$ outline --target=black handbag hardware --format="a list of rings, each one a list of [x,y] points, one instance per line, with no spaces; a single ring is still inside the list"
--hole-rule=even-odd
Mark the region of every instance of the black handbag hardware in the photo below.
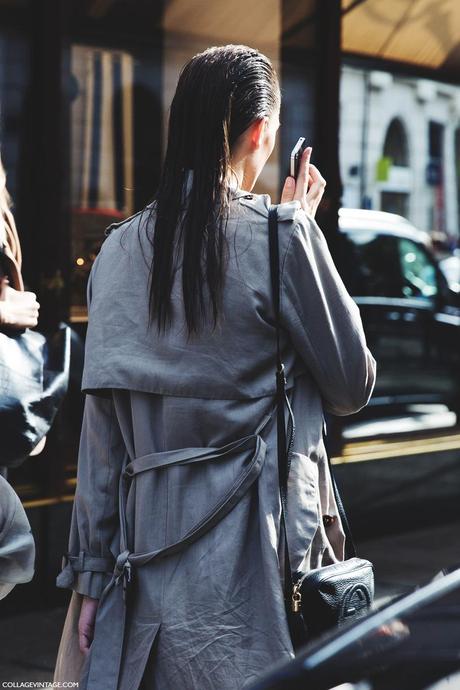
[[[325,631],[361,617],[371,608],[374,595],[374,575],[372,562],[356,557],[356,550],[349,525],[335,479],[329,456],[327,453],[328,466],[337,507],[345,535],[345,560],[317,568],[305,573],[292,573],[289,554],[286,522],[287,510],[287,486],[290,467],[290,457],[295,435],[295,420],[286,391],[286,382],[280,347],[280,280],[277,206],[271,206],[269,212],[269,238],[270,270],[276,329],[276,384],[278,441],[277,446],[281,509],[280,530],[284,540],[284,591],[287,614],[294,646],[300,646]],[[323,420],[323,440],[326,448],[326,426]],[[286,434],[285,415],[286,407],[288,412],[288,431]]]
[[[1,442],[0,465],[7,467],[15,467],[20,465],[48,432],[67,390],[69,381],[71,334],[69,326],[62,322],[56,332],[46,335],[30,328],[16,329],[0,326],[0,428]],[[0,247],[0,269],[3,268],[2,260],[3,254]]]

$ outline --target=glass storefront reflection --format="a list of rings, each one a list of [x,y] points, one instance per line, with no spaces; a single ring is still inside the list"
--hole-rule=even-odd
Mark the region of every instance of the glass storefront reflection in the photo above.
[[[133,89],[133,56],[126,52],[96,49],[90,46],[72,46],[71,58],[72,81],[76,88],[71,111],[71,246],[73,264],[72,287],[72,305],[75,311],[86,306],[86,282],[92,264],[104,237],[103,231],[110,223],[127,217],[134,212],[133,123],[134,110]]]

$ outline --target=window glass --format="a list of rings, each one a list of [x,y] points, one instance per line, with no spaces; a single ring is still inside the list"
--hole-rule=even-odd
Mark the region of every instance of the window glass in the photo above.
[[[395,192],[383,191],[381,194],[381,202],[380,209],[383,211],[397,214],[407,218],[409,217],[409,202],[410,194],[403,192]]]
[[[155,190],[160,163],[161,133],[160,123],[161,75],[161,58],[153,49],[147,56],[137,44],[120,48],[73,44],[71,51],[70,171],[71,213],[71,321],[86,321],[86,286],[90,269],[104,239],[104,231],[111,223],[120,221],[141,209],[151,200]]]
[[[104,238],[103,231],[111,222],[118,221],[133,213],[133,58],[127,51],[111,50],[77,45],[72,48],[71,59],[73,94],[71,117],[71,242],[73,265],[72,288],[72,304],[75,309],[86,305],[86,283],[90,268]]]
[[[29,78],[29,47],[25,38],[11,30],[0,32],[0,144],[2,160],[7,174],[7,184],[8,190],[14,202],[17,200],[18,180],[20,166],[21,144],[21,137],[23,133],[23,117],[24,107]]]
[[[398,244],[399,256],[403,281],[403,294],[407,297],[414,297],[431,298],[437,294],[438,290],[438,286],[435,265],[426,251],[424,247],[408,239],[400,238]]]
[[[353,294],[361,296],[377,296],[402,297],[402,288],[399,262],[397,252],[397,239],[387,235],[382,235],[372,232],[359,232],[350,232],[348,236],[353,246],[356,270],[353,272],[351,290]]]
[[[405,129],[400,120],[396,118],[390,124],[387,131],[384,146],[384,156],[391,158],[394,165],[401,166],[409,166],[408,145]]]
[[[446,163],[444,159],[445,135],[445,124],[438,122],[430,121],[428,125],[428,144],[429,160],[427,172],[429,172],[431,190],[429,195],[428,214],[428,220],[427,227],[440,233],[445,233],[446,229],[445,176],[445,167]]]

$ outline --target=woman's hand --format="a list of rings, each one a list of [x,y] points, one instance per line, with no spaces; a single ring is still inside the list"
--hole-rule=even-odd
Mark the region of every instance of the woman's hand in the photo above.
[[[302,207],[308,215],[314,217],[319,204],[322,198],[326,186],[326,182],[316,167],[310,163],[312,148],[308,146],[303,152],[300,163],[297,180],[291,176],[287,176],[283,189],[281,199],[281,203],[299,200]]]
[[[79,646],[80,650],[85,656],[89,653],[89,649],[93,638],[96,613],[99,603],[99,599],[84,595],[79,618],[78,628],[79,638]]]
[[[27,291],[16,290],[8,285],[6,280],[3,278],[0,302],[0,325],[7,326],[11,328],[23,329],[27,327],[32,328],[37,326],[40,305],[37,301],[35,293]]]

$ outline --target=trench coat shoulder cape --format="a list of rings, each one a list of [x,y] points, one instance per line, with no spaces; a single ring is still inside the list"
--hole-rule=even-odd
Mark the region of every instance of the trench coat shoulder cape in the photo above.
[[[88,283],[89,316],[82,387],[86,394],[68,551],[56,584],[73,590],[58,653],[54,680],[80,680],[80,690],[178,690],[228,690],[249,686],[271,663],[294,656],[284,609],[275,415],[275,329],[269,270],[268,227],[269,196],[234,190],[227,227],[228,260],[219,326],[187,341],[179,270],[175,275],[172,294],[173,320],[171,329],[159,337],[155,323],[148,329],[148,281],[152,247],[153,224],[145,211],[111,228],[94,263]],[[366,344],[359,310],[345,289],[318,224],[301,209],[298,202],[279,205],[282,343],[289,397],[297,422],[288,487],[287,533],[293,569],[309,569],[344,559],[344,536],[333,494],[322,435],[324,409],[341,416],[355,412],[368,403],[375,381],[376,363]],[[83,594],[99,598],[93,642],[86,658],[79,652],[77,624]]]

